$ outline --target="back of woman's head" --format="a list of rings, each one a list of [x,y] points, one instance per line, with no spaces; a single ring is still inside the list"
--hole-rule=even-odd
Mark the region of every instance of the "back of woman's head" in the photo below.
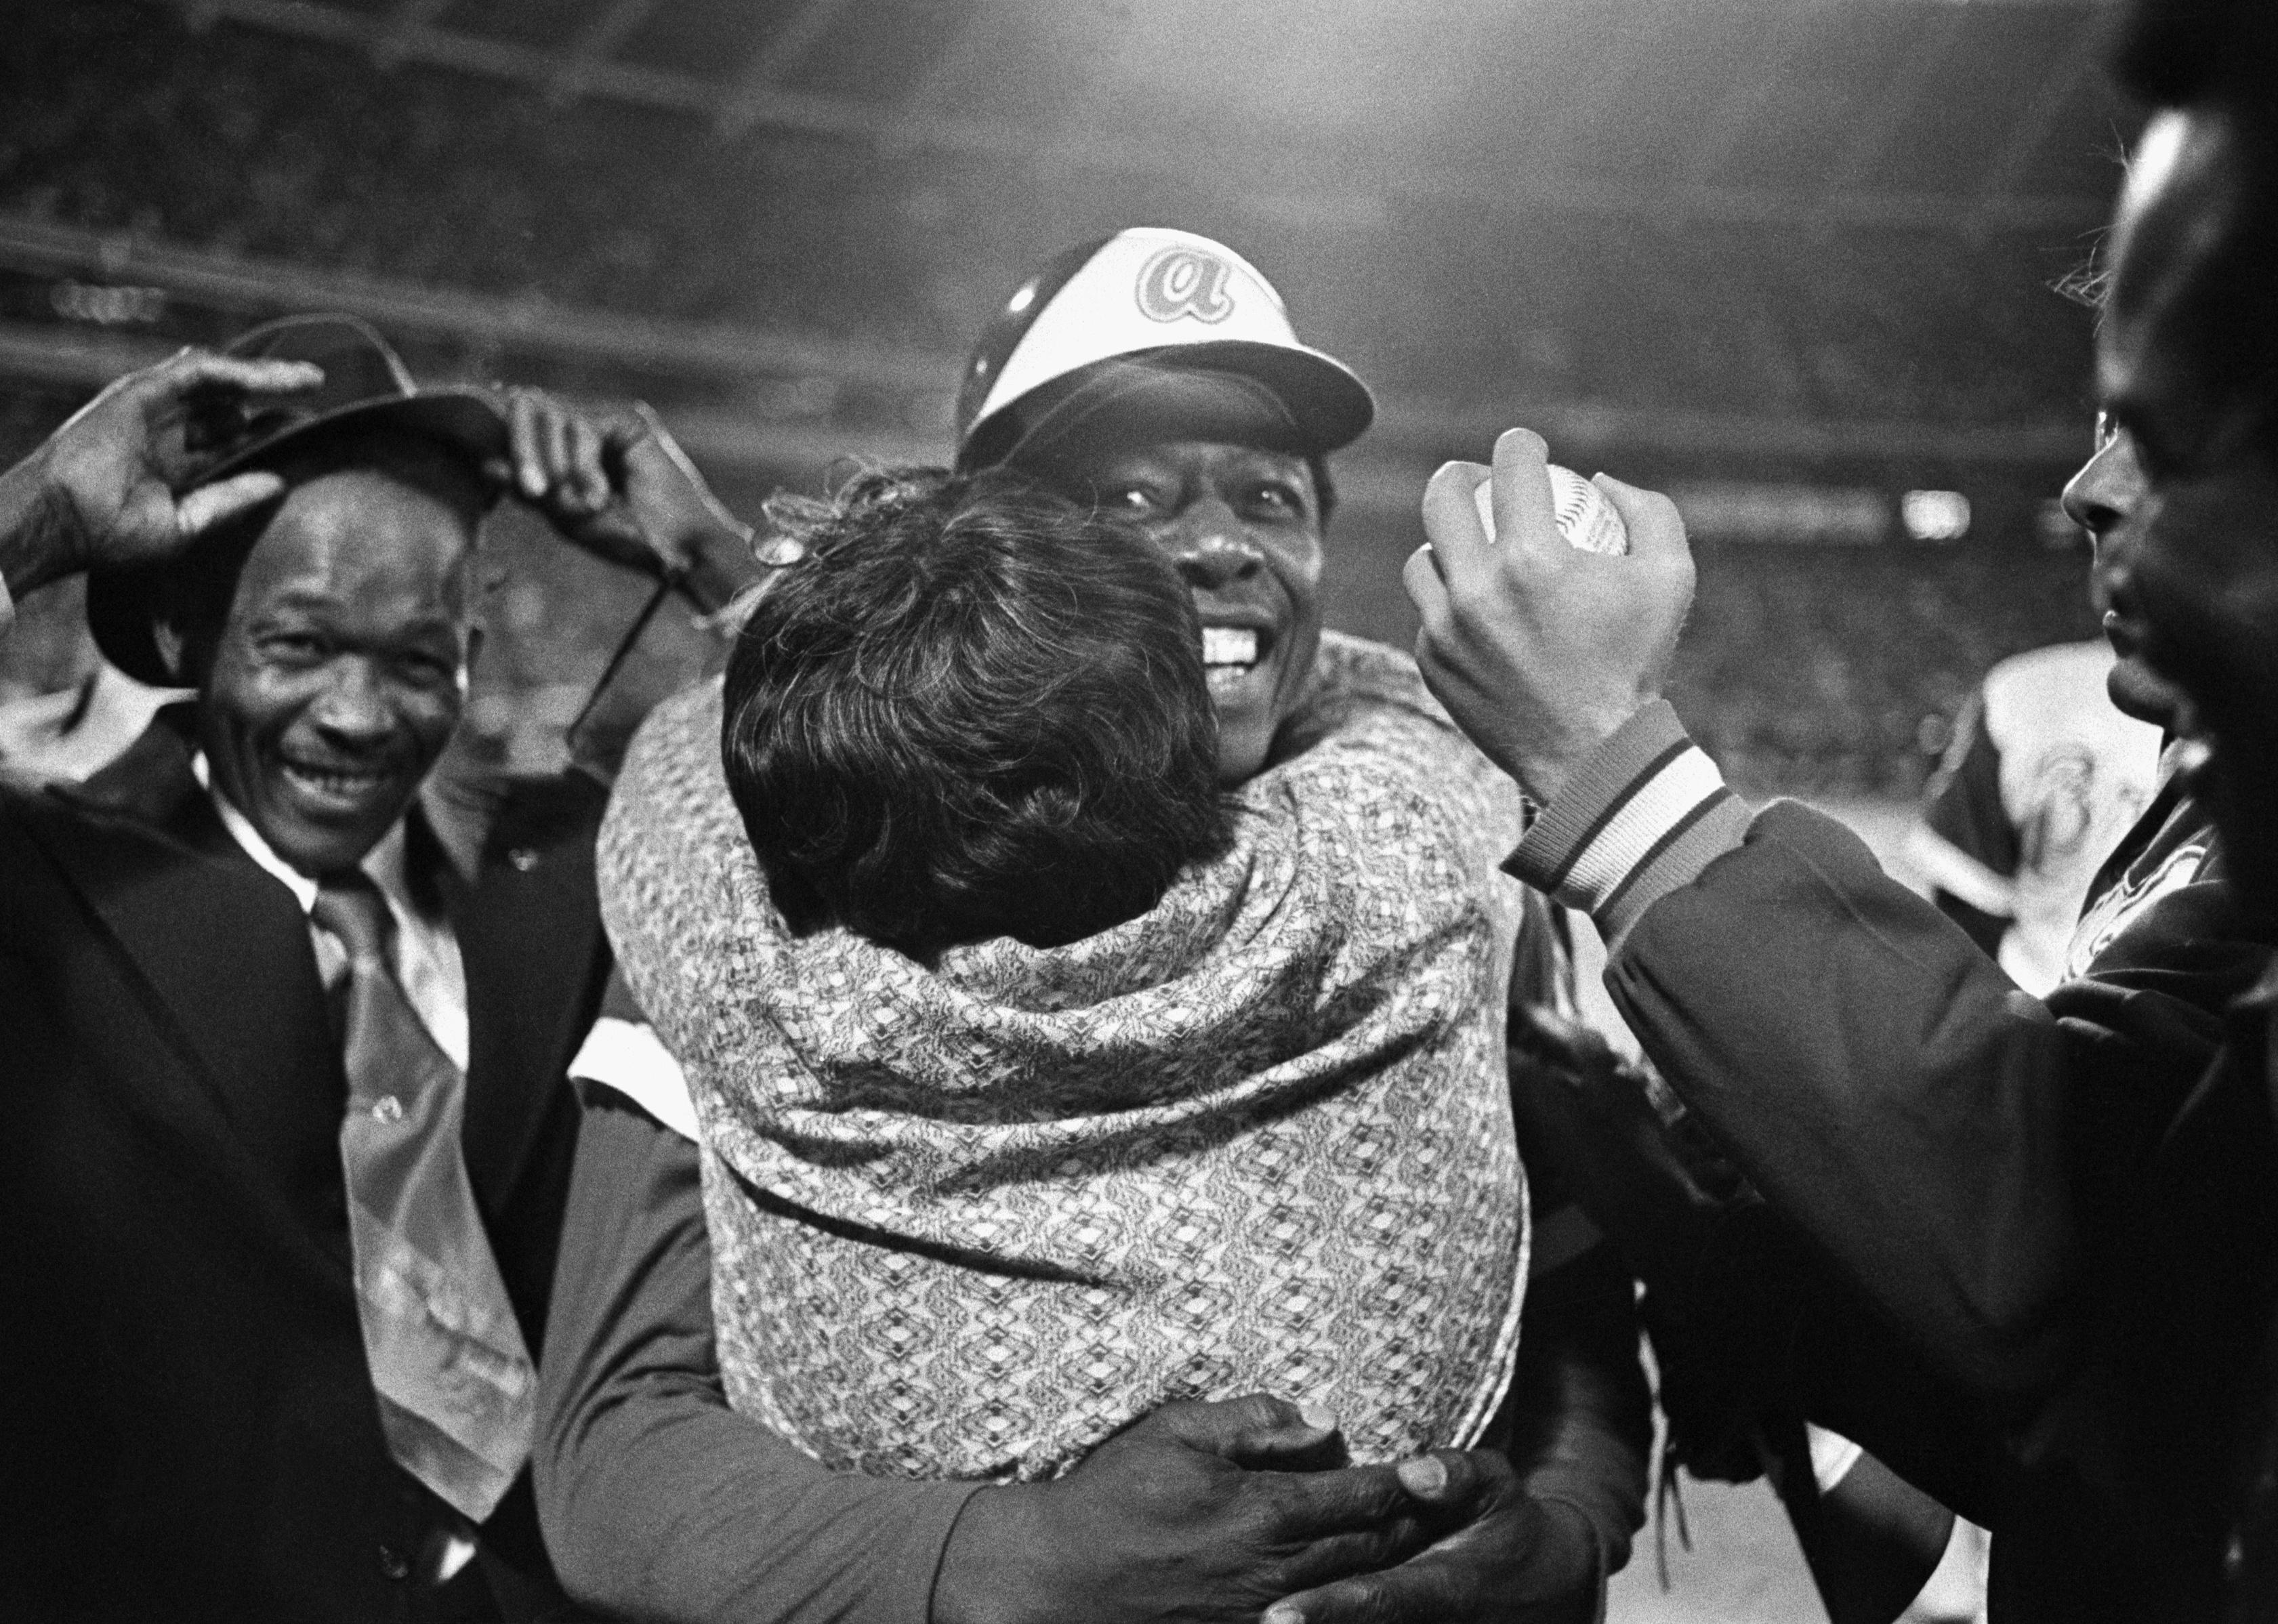
[[[1144,539],[1011,473],[899,470],[859,474],[829,502],[777,500],[769,517],[806,549],[761,593],[739,634],[727,671],[722,743],[727,780],[779,910],[795,933],[837,924],[916,956],[1003,934],[1049,947],[1095,934],[1150,909],[1185,865],[1224,850],[1230,816],[1215,786],[1216,729],[1190,592]]]

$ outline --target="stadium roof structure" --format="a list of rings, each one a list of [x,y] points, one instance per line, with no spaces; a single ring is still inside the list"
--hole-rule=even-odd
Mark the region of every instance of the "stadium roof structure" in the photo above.
[[[2088,317],[2045,291],[2094,242],[2133,121],[2098,68],[2103,5],[2092,0],[95,0],[51,9],[28,29],[141,31],[131,50],[59,46],[46,57],[19,42],[18,79],[0,88],[35,135],[0,150],[0,275],[149,286],[190,324],[89,332],[11,320],[0,300],[0,374],[88,381],[208,324],[319,304],[355,309],[447,363],[564,385],[644,389],[717,459],[757,470],[811,468],[834,446],[901,457],[938,454],[964,343],[1035,262],[1066,244],[1130,223],[1179,225],[1239,246],[1290,294],[1302,332],[1354,362],[1385,408],[1349,483],[1410,504],[1420,461],[1479,454],[1503,423],[1544,427],[1556,449],[1655,477],[1834,476],[1923,482],[1976,469],[2047,488],[2085,446]],[[80,49],[91,80],[74,101],[54,52]],[[128,86],[172,74],[133,111]]]
[[[777,133],[1118,173],[1188,175],[1204,166],[1275,212],[1349,213],[1387,194],[1430,196],[1514,213],[1539,209],[1762,225],[1861,222],[1959,229],[2094,225],[2110,204],[2109,141],[2080,141],[2114,113],[2096,79],[2096,0],[163,0],[199,27],[224,21],[359,49],[382,68],[416,62],[519,82],[564,105],[592,96],[673,111],[730,138]]]
[[[2096,244],[2136,120],[2101,78],[2099,0],[75,0],[15,8],[0,59],[0,459],[19,454],[118,370],[291,309],[343,309],[375,322],[426,377],[500,378],[652,401],[741,513],[783,483],[811,490],[848,454],[900,462],[943,459],[966,347],[1013,286],[1053,252],[1134,223],[1189,227],[1234,244],[1288,294],[1302,336],[1355,365],[1379,394],[1378,426],[1334,463],[1342,501],[1322,589],[1332,623],[1397,642],[1410,630],[1398,568],[1420,537],[1416,499],[1433,462],[1481,455],[1510,423],[1543,430],[1558,461],[1669,489],[1702,543],[1701,589],[1677,683],[1689,723],[1742,782],[1858,790],[1913,783],[1929,733],[1996,657],[2090,633],[2076,538],[2049,501],[2090,446],[2091,313],[2050,291]],[[581,700],[597,651],[615,645],[638,583],[552,578],[578,562],[501,519],[516,576],[486,659],[505,690]],[[644,648],[654,684],[703,638],[660,615]],[[1974,517],[1930,536],[1901,523],[1910,500]]]

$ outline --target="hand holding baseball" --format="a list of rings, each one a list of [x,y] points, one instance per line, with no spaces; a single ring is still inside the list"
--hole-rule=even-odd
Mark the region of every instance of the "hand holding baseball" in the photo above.
[[[1618,512],[1631,542],[1628,555],[1606,556],[1571,546],[1558,527],[1544,441],[1531,431],[1514,429],[1500,437],[1494,454],[1492,507],[1498,540],[1490,540],[1474,506],[1474,491],[1486,471],[1475,463],[1448,462],[1432,478],[1422,513],[1430,544],[1410,559],[1403,577],[1423,620],[1415,651],[1426,682],[1474,742],[1540,802],[1554,800],[1571,773],[1660,690],[1693,596],[1694,573],[1681,521],[1669,499],[1600,475],[1597,483]]]

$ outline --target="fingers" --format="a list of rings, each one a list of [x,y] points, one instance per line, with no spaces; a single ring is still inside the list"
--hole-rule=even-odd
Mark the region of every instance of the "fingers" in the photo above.
[[[1188,1445],[1221,1458],[1247,1464],[1315,1452],[1338,1433],[1337,1417],[1326,1410],[1295,1405],[1260,1392],[1223,1401],[1183,1401],[1165,1406],[1140,1422],[1139,1427],[1167,1430]]]
[[[540,395],[540,408],[538,414],[539,449],[549,491],[562,491],[574,477],[574,463],[570,446],[571,419],[559,402]]]
[[[1392,1569],[1354,1575],[1326,1586],[1283,1598],[1265,1612],[1261,1624],[1441,1624],[1462,1617],[1463,1590],[1445,1566],[1418,1559]]]
[[[1551,547],[1564,549],[1567,545],[1556,524],[1555,499],[1548,473],[1548,446],[1541,436],[1530,430],[1514,427],[1499,436],[1494,454],[1493,508],[1499,545],[1522,552],[1536,552]]]
[[[531,391],[515,390],[508,393],[508,408],[512,473],[516,489],[526,500],[538,500],[548,489],[545,449],[547,435],[540,398]]]
[[[515,388],[506,393],[510,449],[508,463],[492,466],[493,474],[508,477],[523,499],[547,506],[559,519],[583,520],[602,513],[616,496],[619,480],[614,469],[621,464],[625,449],[646,436],[646,427],[634,417],[590,414],[538,389]]]
[[[1263,1614],[1266,1624],[1456,1624],[1457,1620],[1559,1619],[1592,1616],[1600,1582],[1599,1541],[1585,1516],[1558,1503],[1520,1499],[1505,1503],[1395,1567],[1351,1576],[1283,1599]]]
[[[1280,1544],[1318,1540],[1338,1535],[1381,1531],[1417,1517],[1419,1504],[1392,1466],[1365,1466],[1298,1475],[1261,1475],[1251,1481],[1270,1487],[1273,1532]]]
[[[1441,465],[1427,484],[1422,505],[1423,522],[1441,580],[1459,592],[1492,568],[1493,547],[1479,520],[1472,492],[1490,470],[1477,463],[1454,461]]]
[[[1592,478],[1614,505],[1630,536],[1632,555],[1663,560],[1690,557],[1683,521],[1674,502],[1663,493],[1632,485],[1601,471]]]
[[[197,538],[224,520],[278,497],[286,487],[283,478],[272,471],[258,470],[241,474],[199,488],[181,498],[175,509],[178,535],[186,541]]]
[[[1442,625],[1449,607],[1449,595],[1438,554],[1431,545],[1418,548],[1403,566],[1402,581],[1426,629]]]
[[[1472,1520],[1396,1566],[1342,1577],[1325,1586],[1288,1596],[1265,1612],[1263,1624],[1445,1624],[1481,1616],[1481,1604],[1493,1597],[1505,1605],[1518,1598],[1506,1593],[1512,1561],[1524,1562],[1528,1540],[1510,1506],[1495,1507],[1491,1499],[1485,1510],[1467,1508]],[[1447,1476],[1433,1489],[1435,1495],[1473,1495],[1492,1488],[1492,1469],[1466,1475],[1456,1463],[1465,1452],[1442,1451],[1421,1459],[1439,1460]],[[1478,1460],[1500,1462],[1500,1457],[1480,1456]]]
[[[597,511],[609,501],[612,481],[604,462],[604,437],[600,431],[582,416],[572,416],[566,423],[570,482],[578,503],[589,511]]]
[[[686,469],[692,477],[696,476],[684,452],[671,437],[657,413],[645,401],[634,401],[629,410],[613,413],[601,421],[602,434],[609,455],[620,461],[645,442],[653,442],[677,468]]]
[[[1275,1574],[1276,1588],[1285,1592],[1303,1591],[1356,1575],[1384,1569],[1414,1556],[1426,1546],[1433,1536],[1419,1516],[1395,1517],[1382,1526],[1362,1531],[1335,1534],[1316,1539],[1281,1562]]]
[[[171,393],[186,394],[210,389],[264,394],[302,393],[322,385],[324,375],[321,368],[306,362],[242,359],[194,349],[183,351],[149,370],[148,381]]]
[[[1411,1497],[1428,1506],[1445,1507],[1463,1504],[1486,1486],[1487,1478],[1479,1463],[1480,1459],[1468,1452],[1443,1449],[1399,1462],[1395,1468],[1395,1476]]]
[[[1442,576],[1457,599],[1473,594],[1488,574],[1517,558],[1558,562],[1564,542],[1557,528],[1546,442],[1532,430],[1513,427],[1497,438],[1493,469],[1472,462],[1450,461],[1437,470],[1427,486],[1423,506],[1425,525],[1434,552],[1441,557]],[[1491,540],[1479,515],[1478,492],[1482,483],[1489,483],[1495,535]]]

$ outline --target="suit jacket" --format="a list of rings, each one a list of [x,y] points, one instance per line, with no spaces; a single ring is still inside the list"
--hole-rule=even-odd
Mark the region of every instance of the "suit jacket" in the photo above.
[[[380,1430],[353,1295],[338,1134],[347,1089],[303,913],[228,835],[191,771],[190,706],[164,713],[122,759],[83,786],[0,796],[0,1617],[355,1620],[421,1616],[436,1597],[405,1577],[444,1523],[441,1504],[391,1461]],[[597,1009],[609,964],[594,897],[591,847],[605,795],[582,778],[529,785],[507,801],[471,884],[432,862],[466,966],[471,1048],[462,1149],[527,1346],[539,1349],[578,1117],[565,1071]],[[501,1583],[554,1593],[524,1478],[484,1529],[484,1562],[501,1564]],[[412,850],[440,857],[416,812]]]
[[[1808,1413],[1858,1440],[1919,1485],[1993,1529],[1992,1613],[1999,1620],[2211,1619],[2220,1611],[2242,1453],[2254,1438],[2257,1360],[2278,1289],[2278,1146],[2264,1084],[2263,1007],[2224,1012],[2271,963],[2267,929],[2239,917],[2219,879],[2181,888],[2100,954],[2095,975],[2031,1002],[1939,915],[1885,877],[1857,839],[1814,812],[1778,804],[1757,815],[1743,843],[1649,906],[1615,957],[1609,983],[1650,1056],[1861,1312],[1821,1320],[1798,1357]]]

